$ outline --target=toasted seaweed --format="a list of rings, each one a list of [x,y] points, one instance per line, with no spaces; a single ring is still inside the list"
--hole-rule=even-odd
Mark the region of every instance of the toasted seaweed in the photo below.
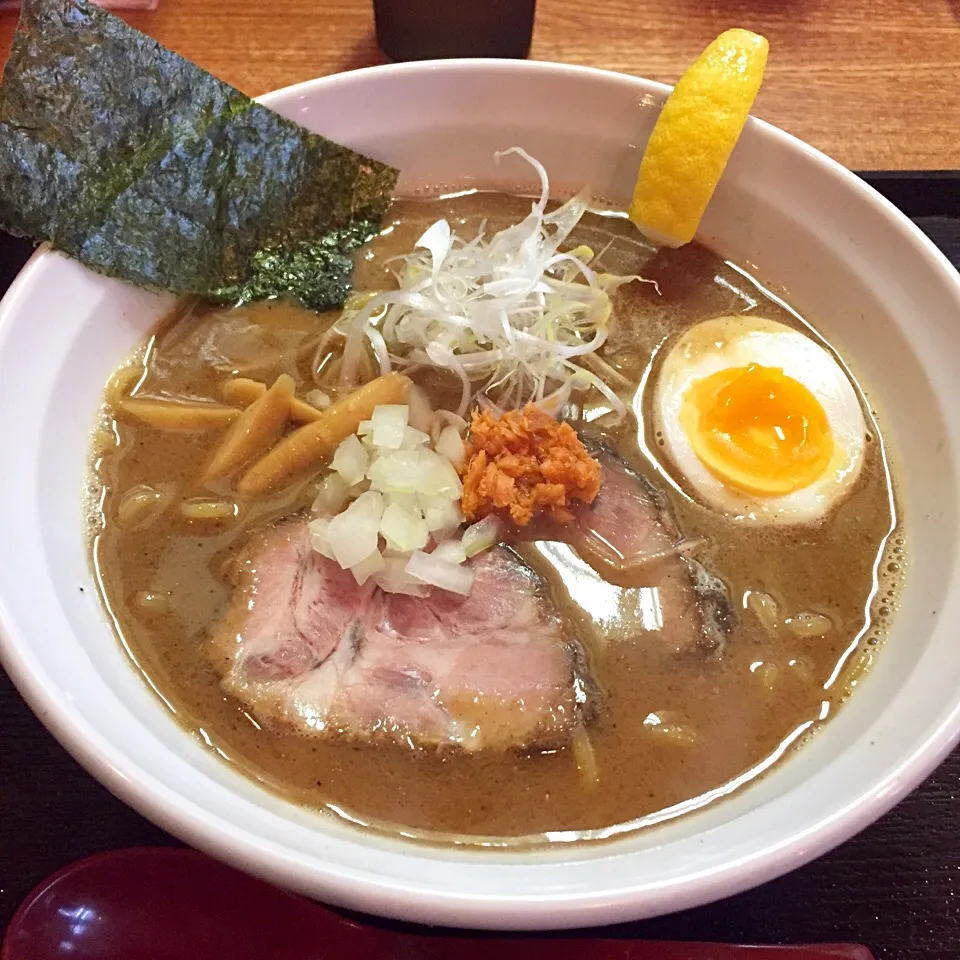
[[[0,226],[13,234],[44,240],[99,272],[145,286],[233,302],[287,295],[316,310],[341,306],[349,290],[353,251],[378,231],[397,178],[397,171],[307,130],[272,112],[87,0],[25,0],[0,91]]]

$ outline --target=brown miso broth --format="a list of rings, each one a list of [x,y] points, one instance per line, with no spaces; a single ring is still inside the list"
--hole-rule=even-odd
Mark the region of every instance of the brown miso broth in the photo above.
[[[850,666],[867,663],[883,634],[885,617],[898,588],[904,546],[895,529],[893,492],[879,432],[864,403],[869,438],[864,466],[854,491],[819,524],[763,527],[738,524],[692,499],[657,457],[658,439],[650,425],[650,390],[663,350],[696,321],[751,312],[819,337],[776,296],[701,245],[655,251],[623,217],[586,214],[570,240],[601,252],[603,270],[657,281],[626,285],[615,294],[615,331],[601,352],[604,360],[637,386],[632,413],[619,422],[598,407],[576,408],[572,424],[599,437],[663,493],[685,538],[703,541],[695,557],[727,586],[737,622],[721,651],[674,652],[656,643],[655,632],[634,641],[591,639],[589,621],[611,616],[605,594],[571,611],[562,576],[528,545],[520,553],[544,578],[570,629],[579,631],[603,699],[589,730],[599,781],[584,779],[573,750],[459,752],[306,736],[259,720],[223,690],[208,649],[210,628],[225,612],[233,589],[225,571],[253,530],[309,507],[316,491],[316,476],[273,495],[241,500],[225,485],[203,488],[197,483],[221,432],[169,432],[114,416],[110,392],[222,401],[221,384],[231,375],[271,382],[283,372],[295,377],[299,397],[315,387],[310,368],[317,341],[337,315],[315,315],[283,302],[224,309],[182,303],[108,391],[103,425],[96,438],[95,479],[104,491],[91,522],[93,556],[103,599],[132,657],[182,725],[236,768],[292,801],[388,829],[433,838],[518,838],[566,831],[587,837],[694,808],[744,774],[759,775],[785,744],[797,744],[836,710],[847,693]],[[470,237],[484,218],[490,230],[520,220],[530,210],[527,199],[483,193],[438,200],[396,200],[390,224],[358,257],[354,284],[361,292],[393,285],[390,258],[409,251],[426,226],[443,216]],[[143,485],[170,499],[165,510],[140,522],[130,491]],[[213,498],[230,504],[229,517],[187,520],[180,504]],[[830,618],[828,632],[815,637],[794,626],[802,613]],[[413,376],[439,403],[449,385],[415,372]],[[778,614],[769,617],[751,594],[774,598]]]

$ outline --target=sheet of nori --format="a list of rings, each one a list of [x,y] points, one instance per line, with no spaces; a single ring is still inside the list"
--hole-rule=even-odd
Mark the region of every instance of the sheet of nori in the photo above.
[[[232,301],[288,295],[317,310],[340,306],[348,293],[353,251],[380,228],[398,172],[307,130],[267,109],[87,0],[25,0],[0,93],[0,226],[15,234],[46,241],[97,271],[144,286]]]

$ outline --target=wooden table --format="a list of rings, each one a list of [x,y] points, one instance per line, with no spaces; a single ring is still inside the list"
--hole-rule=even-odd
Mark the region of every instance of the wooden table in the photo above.
[[[754,29],[770,38],[771,51],[766,80],[756,107],[756,114],[803,138],[853,169],[951,169],[960,167],[960,0],[590,0],[540,0],[531,57],[609,68],[671,83],[714,36],[732,24]],[[382,62],[374,40],[371,0],[161,0],[157,11],[127,15],[138,27],[252,96],[317,76]],[[5,48],[14,27],[15,13],[0,17],[0,50]]]

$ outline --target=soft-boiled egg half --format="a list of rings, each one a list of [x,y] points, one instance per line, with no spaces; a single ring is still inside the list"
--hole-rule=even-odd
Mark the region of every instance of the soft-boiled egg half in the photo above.
[[[687,330],[664,359],[652,401],[659,446],[696,497],[735,518],[762,523],[800,523],[819,520],[849,493],[862,468],[867,433],[859,399],[848,377],[831,354],[803,333],[777,322],[747,315],[722,317],[702,322]]]

